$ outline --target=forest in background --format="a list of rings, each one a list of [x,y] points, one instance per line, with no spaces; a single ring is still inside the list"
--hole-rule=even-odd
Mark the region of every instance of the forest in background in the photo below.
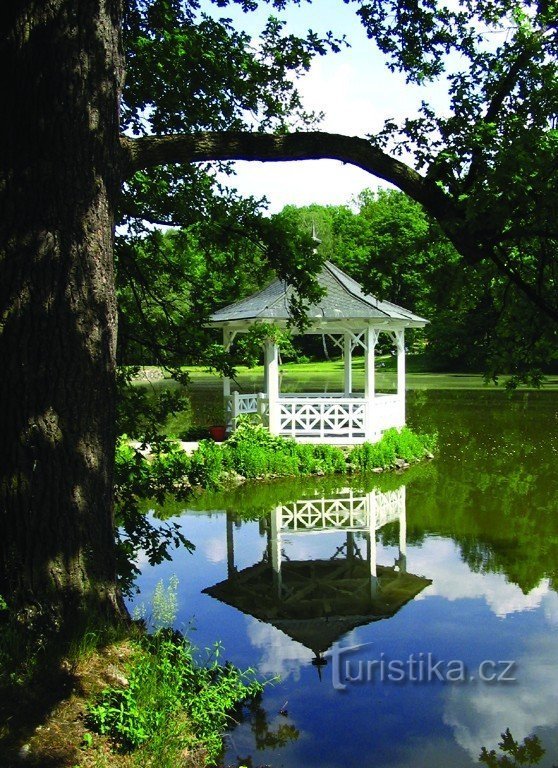
[[[364,190],[348,205],[287,206],[270,219],[270,225],[286,234],[295,252],[299,241],[316,231],[319,259],[332,261],[376,297],[402,306],[430,320],[425,329],[408,331],[408,350],[422,353],[430,371],[482,372],[492,379],[502,374],[540,376],[556,370],[557,352],[541,332],[545,324],[538,316],[536,326],[528,325],[536,309],[513,290],[508,281],[489,261],[463,268],[462,260],[436,222],[414,201],[399,190]],[[253,237],[224,238],[218,225],[211,232],[194,225],[186,228],[153,231],[133,242],[121,240],[120,249],[132,249],[130,256],[121,258],[118,283],[120,314],[120,362],[149,365],[159,362],[212,365],[216,359],[220,335],[204,328],[209,314],[266,286],[274,277],[263,246]],[[296,339],[295,348],[312,359],[321,360],[330,353],[319,335]],[[522,336],[526,352],[522,358],[513,353]],[[148,342],[155,337],[160,340],[157,349]],[[128,264],[133,262],[136,273],[130,271]]]

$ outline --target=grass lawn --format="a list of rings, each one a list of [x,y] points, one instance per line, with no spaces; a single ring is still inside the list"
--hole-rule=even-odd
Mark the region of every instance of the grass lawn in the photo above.
[[[284,363],[281,367],[281,389],[286,392],[325,391],[342,391],[343,383],[343,363],[341,358],[329,361],[304,363]],[[406,362],[406,390],[425,390],[484,389],[503,390],[506,378],[502,376],[499,387],[485,383],[482,374],[466,373],[434,373],[426,369],[422,355],[408,355]],[[376,386],[378,390],[394,391],[396,387],[396,356],[387,355],[376,357]],[[264,378],[263,365],[250,369],[239,366],[237,380],[242,392],[262,391]],[[220,378],[201,367],[185,366],[184,370],[190,374],[193,390],[220,387]],[[364,358],[355,358],[353,362],[353,387],[355,391],[362,390],[364,385]],[[145,378],[155,386],[161,386],[164,381],[155,367],[145,367]],[[544,390],[558,390],[558,374],[548,375],[543,385]]]

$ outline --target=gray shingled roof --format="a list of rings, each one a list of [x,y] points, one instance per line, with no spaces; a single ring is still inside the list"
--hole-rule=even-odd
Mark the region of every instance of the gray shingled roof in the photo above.
[[[428,321],[403,308],[389,302],[381,301],[370,294],[366,294],[360,285],[331,262],[326,261],[317,278],[319,285],[327,291],[319,303],[310,307],[308,313],[308,319],[322,321],[359,320],[397,320],[403,325],[424,326]],[[223,325],[243,321],[268,320],[282,323],[289,320],[289,301],[294,289],[283,281],[277,280],[262,290],[245,299],[218,310],[209,317],[212,325]]]

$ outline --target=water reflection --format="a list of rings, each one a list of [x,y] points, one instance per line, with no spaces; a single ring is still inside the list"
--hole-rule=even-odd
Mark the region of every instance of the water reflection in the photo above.
[[[415,428],[439,432],[440,451],[434,462],[411,468],[403,474],[300,479],[249,484],[193,499],[185,512],[183,503],[169,504],[164,513],[182,522],[184,532],[197,546],[193,555],[178,551],[174,561],[142,570],[140,599],[147,602],[158,578],[180,577],[178,629],[194,624],[193,641],[201,649],[221,639],[227,659],[241,667],[254,666],[263,678],[280,675],[282,681],[265,689],[261,708],[228,736],[225,765],[267,764],[311,768],[426,768],[435,765],[474,768],[482,745],[495,749],[507,725],[519,740],[536,730],[546,748],[545,767],[557,762],[558,750],[558,489],[558,399],[554,393],[504,398],[493,392],[410,394],[408,415]],[[517,683],[502,684],[389,683],[353,684],[341,693],[331,686],[333,661],[318,675],[310,661],[337,637],[345,645],[363,646],[351,659],[356,663],[379,656],[402,660],[430,653],[438,659],[460,659],[474,672],[484,660],[515,659]],[[356,499],[386,499],[385,508],[394,511],[390,522],[377,526],[361,514],[350,518],[346,505],[327,520],[325,501],[351,495]],[[378,605],[384,573],[400,584],[406,572],[424,576],[425,585],[406,604]],[[295,513],[300,500],[306,500],[306,515]],[[396,514],[401,503],[406,514]]]
[[[314,666],[326,665],[324,654],[342,637],[357,627],[393,616],[432,582],[428,579],[407,572],[406,509],[406,490],[404,484],[395,490],[382,492],[377,489],[358,495],[349,488],[333,496],[313,497],[276,505],[268,515],[260,519],[260,530],[267,540],[261,561],[239,571],[235,564],[234,516],[229,512],[226,519],[227,563],[227,579],[204,590],[206,594],[280,630],[289,637],[312,651]],[[323,534],[338,534],[331,540],[328,556],[298,559],[292,557],[295,540]],[[398,526],[398,552],[392,565],[378,564],[376,533],[391,523]]]

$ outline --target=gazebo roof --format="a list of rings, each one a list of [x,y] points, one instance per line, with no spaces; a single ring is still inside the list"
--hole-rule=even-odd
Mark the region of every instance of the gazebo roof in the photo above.
[[[359,284],[331,262],[326,261],[317,277],[318,284],[327,291],[319,302],[308,309],[308,318],[313,325],[329,325],[345,321],[357,321],[384,325],[393,323],[399,327],[423,327],[428,321],[406,309],[389,302],[379,300],[371,294],[367,294]],[[219,310],[210,316],[210,321],[213,326],[240,325],[248,325],[256,321],[273,321],[279,324],[286,324],[290,318],[289,309],[289,301],[294,291],[293,287],[278,279],[253,295]]]
[[[323,653],[348,632],[356,627],[393,616],[432,582],[426,578],[398,571],[393,567],[377,565],[378,593],[372,596],[370,589],[370,570],[366,562],[355,559],[352,563],[342,560],[285,561],[281,567],[284,596],[279,599],[270,564],[262,562],[237,572],[232,577],[202,591],[214,598],[275,627],[313,651],[317,655]]]

